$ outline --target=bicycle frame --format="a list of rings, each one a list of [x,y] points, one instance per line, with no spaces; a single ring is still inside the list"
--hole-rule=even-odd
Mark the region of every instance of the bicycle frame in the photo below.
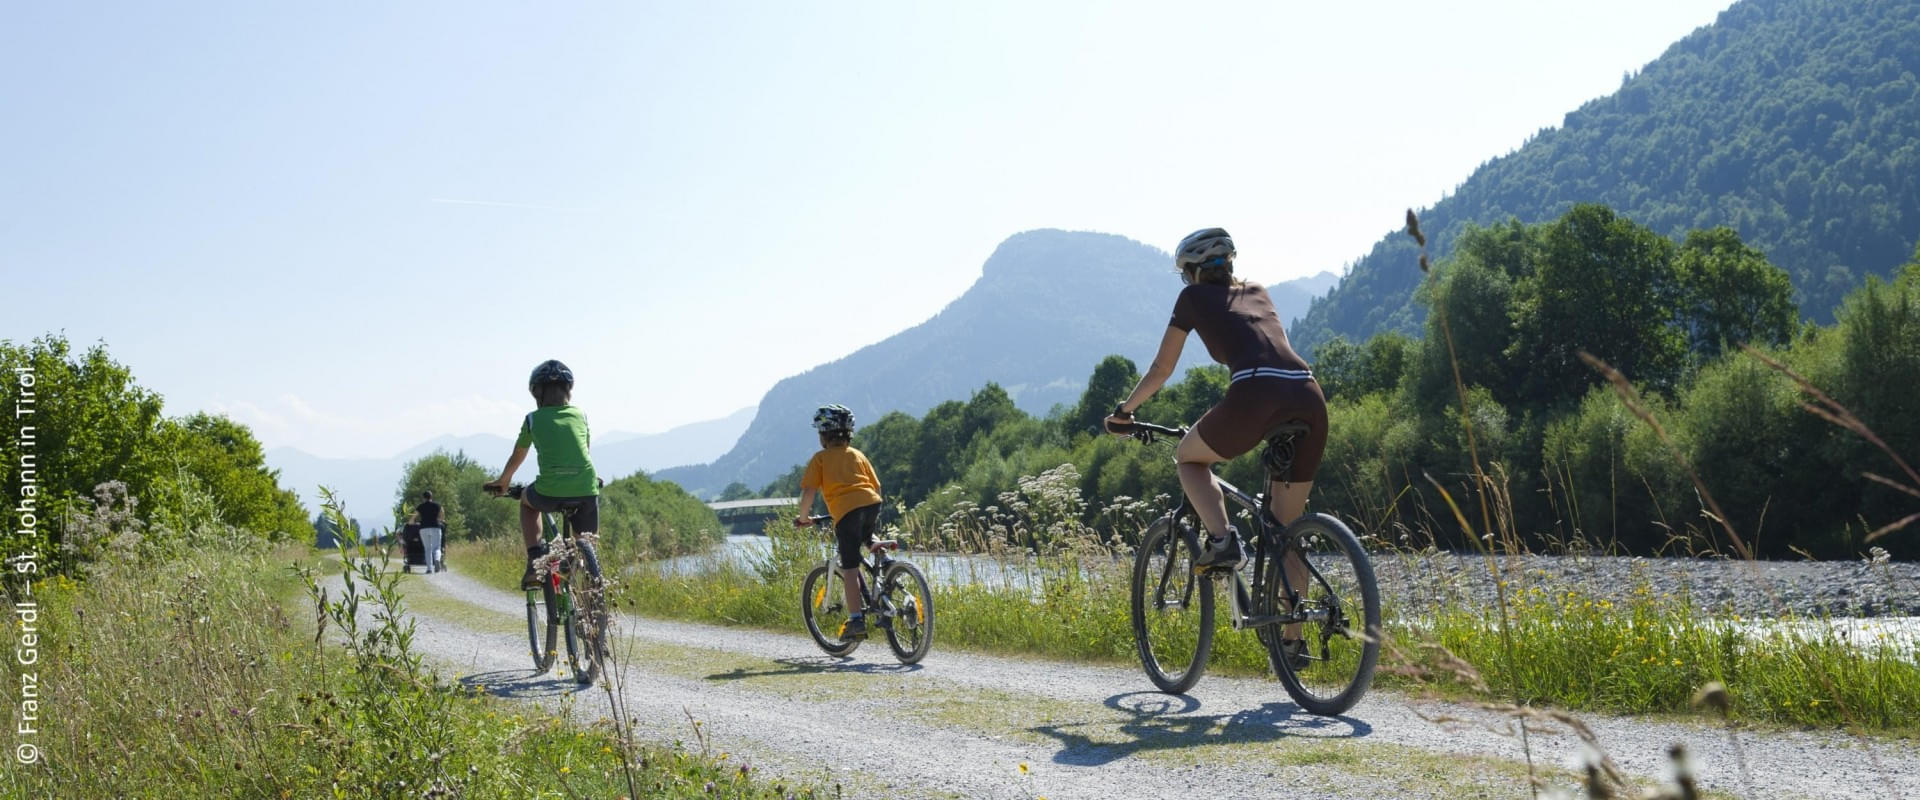
[[[1269,626],[1324,621],[1330,616],[1325,609],[1305,609],[1295,612],[1257,616],[1251,615],[1252,598],[1259,596],[1268,579],[1265,564],[1268,558],[1283,559],[1291,550],[1292,540],[1267,511],[1265,495],[1247,493],[1215,475],[1215,482],[1227,499],[1250,514],[1252,518],[1247,538],[1255,553],[1250,561],[1252,578],[1250,583],[1244,570],[1233,570],[1231,574],[1233,590],[1227,597],[1230,609],[1229,624],[1235,631]],[[1281,589],[1290,607],[1301,608],[1300,595],[1283,568],[1280,572]],[[1176,519],[1186,516],[1197,516],[1184,496],[1169,514]],[[1331,594],[1332,588],[1306,558],[1299,557],[1313,580],[1320,583]],[[1182,537],[1195,555],[1200,552],[1197,538],[1190,531]],[[1223,573],[1213,573],[1216,578],[1226,577]],[[1163,583],[1171,577],[1162,575]]]
[[[1269,512],[1266,494],[1248,494],[1217,475],[1211,475],[1226,499],[1246,511],[1250,517],[1248,540],[1254,548],[1251,584],[1241,569],[1231,571],[1233,591],[1228,593],[1231,627],[1236,630],[1329,620],[1330,613],[1326,608],[1302,609],[1301,594],[1288,577],[1284,568],[1279,571],[1282,593],[1291,612],[1251,617],[1252,598],[1260,596],[1267,582],[1265,563],[1268,558],[1281,559],[1293,551],[1294,540]],[[1186,434],[1185,429],[1171,429],[1135,422],[1132,435],[1150,443],[1158,437],[1176,437]],[[1329,595],[1337,597],[1330,584],[1304,555],[1295,555],[1308,571],[1310,581],[1319,583]],[[1183,492],[1177,505],[1168,513],[1173,520],[1197,516]],[[1181,537],[1196,559],[1201,552],[1200,544],[1193,533],[1199,526],[1190,526]],[[1171,558],[1155,595],[1162,598],[1173,566]]]
[[[557,652],[555,631],[565,632],[568,662],[580,684],[591,684],[595,678],[605,655],[605,636],[608,627],[605,606],[596,607],[594,594],[578,599],[570,577],[584,574],[593,578],[590,592],[597,593],[603,588],[591,542],[574,529],[573,509],[539,512],[543,540],[550,544],[564,541],[559,553],[544,557],[546,573],[538,588],[526,589],[529,633],[536,669],[546,669]],[[543,599],[547,601],[548,634],[544,653],[536,627],[536,610]],[[524,485],[507,486],[499,495],[524,502]],[[594,630],[582,631],[578,623],[583,622]],[[586,647],[585,658],[581,656],[580,647]]]
[[[545,579],[554,594],[556,613],[563,625],[571,623],[573,612],[571,592],[562,591],[562,572],[558,561]],[[570,516],[560,512],[540,512],[542,523],[542,540],[550,545],[562,537],[573,538]],[[544,595],[544,589],[527,589],[526,593],[528,606],[534,607]],[[559,523],[554,522],[557,515]]]
[[[863,613],[875,607],[877,600],[874,590],[881,573],[892,560],[884,555],[886,550],[898,550],[898,542],[893,540],[876,540],[867,546],[868,553],[861,559],[857,568],[862,574],[859,590]],[[831,592],[839,588],[836,584],[844,579],[835,553],[831,550],[821,563],[821,567],[827,570],[828,578],[822,587],[822,591]],[[813,525],[816,530],[831,533],[830,517],[814,517]]]

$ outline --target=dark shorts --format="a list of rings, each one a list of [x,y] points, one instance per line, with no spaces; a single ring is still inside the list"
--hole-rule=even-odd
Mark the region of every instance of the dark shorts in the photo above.
[[[572,519],[574,532],[598,532],[598,496],[574,497],[548,497],[540,494],[530,485],[523,491],[523,499],[526,505],[540,512],[564,512]]]
[[[874,538],[881,504],[876,503],[851,510],[835,521],[836,544],[839,557],[839,566],[843,569],[851,569],[859,566],[865,545]]]
[[[1327,439],[1327,411],[1323,393],[1316,381],[1274,377],[1255,377],[1234,382],[1228,388],[1224,398],[1195,423],[1194,431],[1215,452],[1227,460],[1243,455],[1262,443],[1267,433],[1279,425],[1296,420],[1309,425],[1309,432],[1296,443],[1290,476],[1278,476],[1290,482],[1312,482],[1322,459]]]

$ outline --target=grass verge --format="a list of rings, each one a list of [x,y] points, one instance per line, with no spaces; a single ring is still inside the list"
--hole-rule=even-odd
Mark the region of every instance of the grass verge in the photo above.
[[[271,798],[360,797],[561,798],[629,796],[619,742],[612,732],[441,684],[432,673],[368,675],[351,651],[338,646],[339,630],[322,623],[290,564],[336,561],[301,549],[274,553],[200,554],[160,563],[131,564],[102,569],[83,584],[57,577],[34,584],[41,657],[33,676],[41,691],[41,763],[11,769],[5,795],[15,797],[218,797]],[[643,747],[632,752],[641,795],[651,797],[809,798],[815,791],[761,780],[748,769],[675,749]],[[7,681],[19,686],[24,668],[9,658]],[[386,629],[373,628],[362,635],[387,636]]]
[[[1850,728],[1862,732],[1912,737],[1920,727],[1906,710],[1920,707],[1920,655],[1911,644],[1856,647],[1813,633],[1820,625],[1787,626],[1759,635],[1744,633],[1734,621],[1703,616],[1684,598],[1658,596],[1642,588],[1623,601],[1515,585],[1509,611],[1511,647],[1523,657],[1508,659],[1497,609],[1454,609],[1413,624],[1388,605],[1389,634],[1397,641],[1437,642],[1478,669],[1468,677],[1448,668],[1446,656],[1424,648],[1387,648],[1377,683],[1471,699],[1541,703],[1569,709],[1617,713],[1698,716],[1691,703],[1700,687],[1714,681],[1726,686],[1730,718],[1753,724]],[[1041,658],[1125,664],[1137,659],[1128,616],[1127,574],[1105,562],[1092,567],[1066,556],[1034,559],[1041,592],[1005,585],[936,586],[937,647]],[[822,555],[809,540],[782,542],[777,536],[768,556],[744,567],[716,558],[695,572],[670,575],[644,573],[622,583],[621,607],[648,616],[799,632],[799,579]],[[448,556],[461,571],[500,586],[517,580],[523,557],[496,544],[464,543]],[[1210,672],[1260,676],[1268,672],[1266,657],[1255,638],[1219,625]]]

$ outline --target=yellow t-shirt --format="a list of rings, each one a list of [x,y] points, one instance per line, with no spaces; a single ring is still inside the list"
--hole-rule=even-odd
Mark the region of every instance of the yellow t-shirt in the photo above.
[[[856,509],[881,502],[880,483],[868,459],[857,449],[845,445],[828,447],[817,452],[810,460],[801,478],[801,488],[819,490],[824,498],[830,514],[837,519]]]

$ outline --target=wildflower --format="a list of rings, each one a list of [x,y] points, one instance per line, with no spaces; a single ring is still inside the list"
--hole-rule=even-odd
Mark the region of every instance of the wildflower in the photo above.
[[[570,766],[563,766],[559,770],[560,774],[565,775],[570,774],[571,770]]]
[[[1024,775],[1029,773],[1029,765],[1025,762],[1021,762],[1018,766],[1018,772]]]

